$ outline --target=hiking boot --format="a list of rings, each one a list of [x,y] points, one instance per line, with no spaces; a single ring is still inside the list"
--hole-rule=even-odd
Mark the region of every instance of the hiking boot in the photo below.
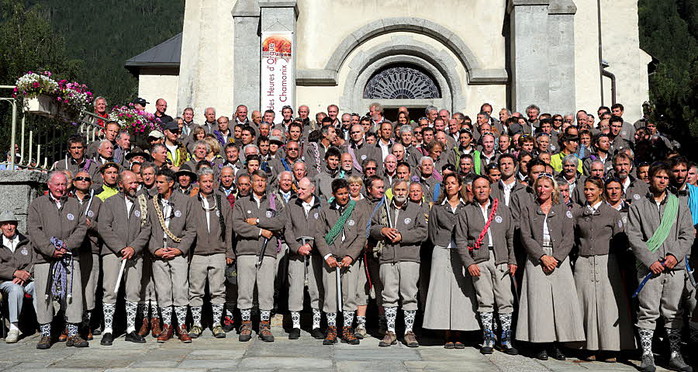
[[[189,336],[192,338],[197,338],[201,335],[203,331],[201,327],[197,325],[193,325],[189,331]]]
[[[327,329],[326,335],[323,341],[323,345],[332,345],[336,343],[337,343],[337,327],[335,326],[328,326]]]
[[[357,345],[361,342],[360,341],[354,334],[352,328],[348,326],[344,326],[342,332],[342,342],[352,345]]]
[[[212,328],[212,330],[213,336],[216,338],[226,338],[226,333],[221,325],[217,325]]]
[[[363,325],[358,325],[355,329],[354,334],[356,338],[360,339],[364,339],[367,335],[367,331],[365,325],[361,324]]]
[[[156,317],[152,318],[151,319],[151,333],[154,338],[159,338],[164,330],[161,327],[160,319]]]
[[[642,372],[655,372],[656,370],[653,354],[644,354],[642,355],[641,364],[639,370]]]
[[[222,330],[227,333],[228,332],[232,331],[235,327],[234,320],[231,316],[225,316],[223,319],[222,326]]]
[[[489,329],[484,329],[483,332],[483,343],[480,350],[481,354],[488,355],[488,354],[492,354],[494,350],[494,342],[495,344],[494,333]]]
[[[40,340],[37,344],[36,348],[39,349],[43,350],[48,349],[52,346],[50,337],[48,336],[41,336]]]
[[[325,335],[320,328],[315,328],[311,330],[311,336],[316,339],[324,339],[325,337]]]
[[[66,346],[69,347],[76,347],[80,348],[84,347],[88,347],[89,345],[88,341],[84,340],[83,338],[76,334],[76,335],[68,337],[66,342]]]
[[[251,321],[243,321],[241,325],[239,336],[239,341],[242,342],[246,342],[250,340],[251,339],[252,331],[252,325]]]
[[[144,337],[134,331],[133,331],[125,335],[125,341],[136,343],[145,343],[146,341]]]
[[[150,330],[150,327],[148,318],[143,318],[141,326],[137,333],[141,336],[143,337],[147,336]]]
[[[691,372],[693,371],[692,367],[691,367],[685,363],[680,353],[672,353],[672,356],[669,361],[668,365],[670,369],[683,372]]]
[[[413,331],[409,331],[405,333],[404,337],[404,341],[407,347],[415,348],[419,346],[419,344]]]
[[[66,342],[68,338],[68,330],[69,329],[65,328],[64,329],[60,335],[59,336],[57,341],[60,342]]]
[[[379,346],[382,347],[386,347],[397,344],[397,338],[394,332],[388,330],[385,334],[384,338],[379,342]]]
[[[517,349],[513,347],[511,340],[511,332],[509,331],[503,331],[502,336],[500,340],[500,351],[506,354],[511,355],[518,355],[518,351]]]
[[[159,335],[157,338],[157,342],[159,343],[163,343],[169,340],[173,335],[174,330],[173,329],[171,325],[167,324],[165,324],[160,331]],[[153,334],[155,330],[155,328],[154,327],[153,330]]]
[[[178,334],[179,340],[183,342],[184,343],[191,343],[193,338],[189,336],[186,325],[180,325],[178,329]]]
[[[293,328],[289,331],[288,338],[291,340],[295,340],[300,338],[301,330],[298,328]]]
[[[274,337],[270,329],[270,321],[260,321],[259,328],[259,337],[265,342],[274,342]]]

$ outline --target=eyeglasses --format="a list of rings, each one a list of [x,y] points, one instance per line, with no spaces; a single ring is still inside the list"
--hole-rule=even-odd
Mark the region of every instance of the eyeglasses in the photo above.
[[[375,167],[366,167],[365,170],[377,170],[377,168]]]
[[[288,148],[285,150],[290,151],[297,151],[300,149],[298,148]]]
[[[554,118],[553,121],[557,121],[562,122],[563,120],[558,118]]]
[[[89,177],[76,177],[72,180],[77,181],[81,181],[90,182],[93,180]]]

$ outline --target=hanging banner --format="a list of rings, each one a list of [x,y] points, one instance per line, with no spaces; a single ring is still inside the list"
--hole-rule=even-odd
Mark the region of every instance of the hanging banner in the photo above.
[[[293,70],[292,56],[293,52],[293,33],[289,31],[278,31],[272,32],[262,32],[261,71],[261,104],[262,110],[273,110],[276,114],[276,121],[279,121],[282,116],[281,111],[283,106],[293,104],[293,93],[294,93],[292,81],[294,75]]]

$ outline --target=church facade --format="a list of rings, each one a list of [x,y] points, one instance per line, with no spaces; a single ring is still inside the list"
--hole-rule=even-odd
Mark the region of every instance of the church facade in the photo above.
[[[637,0],[368,0],[186,0],[183,33],[127,61],[125,66],[139,78],[139,96],[151,102],[161,97],[169,102],[169,114],[176,116],[186,107],[193,107],[199,118],[207,106],[215,107],[220,115],[231,115],[237,105],[280,111],[282,105],[308,105],[312,113],[325,110],[328,104],[338,104],[341,112],[366,113],[371,102],[380,102],[389,111],[401,106],[410,107],[414,118],[421,116],[425,106],[432,105],[474,116],[485,101],[491,103],[496,111],[504,106],[518,112],[535,102],[543,112],[567,114],[582,108],[594,113],[601,104],[623,103],[628,119],[642,116],[642,103],[648,99],[648,66],[653,59],[639,47]]]

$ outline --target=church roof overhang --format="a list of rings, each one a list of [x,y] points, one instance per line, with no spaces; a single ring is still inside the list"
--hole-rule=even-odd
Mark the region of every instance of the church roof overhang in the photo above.
[[[178,72],[180,64],[182,41],[182,32],[178,34],[169,39],[142,53],[127,60],[124,66],[130,72],[137,77],[143,72],[152,71],[158,71],[162,73],[171,72]]]

